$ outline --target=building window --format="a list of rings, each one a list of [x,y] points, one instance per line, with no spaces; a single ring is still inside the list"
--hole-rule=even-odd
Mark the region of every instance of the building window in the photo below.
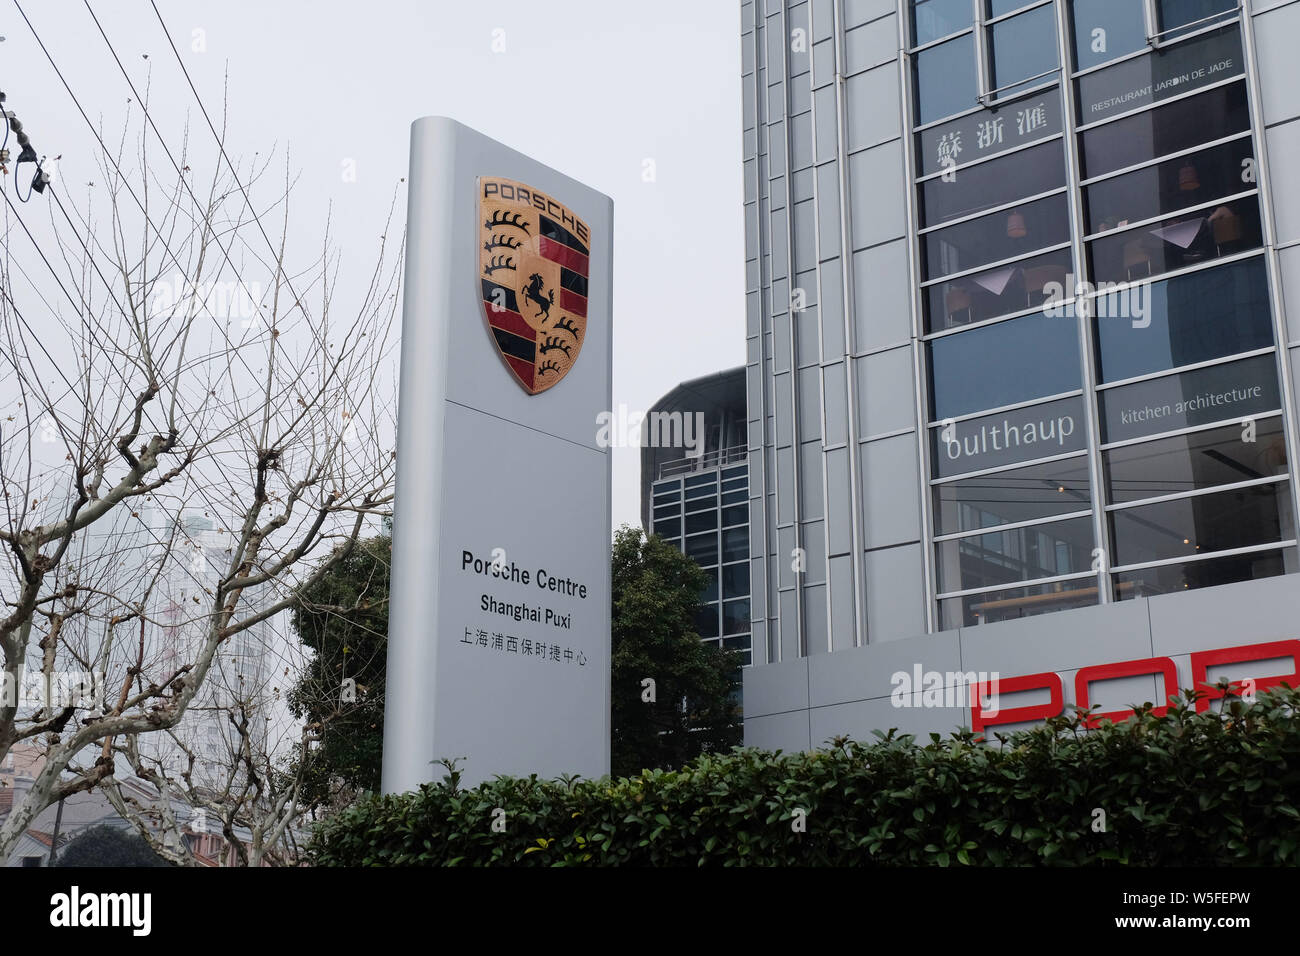
[[[1240,33],[1236,24],[1078,78],[1080,121],[1088,125],[1080,136],[1083,173],[1089,269],[1093,282],[1132,282],[1262,246],[1262,234],[1245,84],[1240,80],[1242,65]],[[1224,85],[1187,97],[1188,89],[1226,81]],[[1164,105],[1154,105],[1175,95],[1181,98]]]
[[[954,120],[922,129],[917,132],[918,176],[942,175],[945,182],[956,183],[973,165],[1059,135],[1062,129],[1062,116],[1059,88],[1036,92],[1016,101],[965,115]],[[1019,190],[1008,198],[1032,194],[1033,190]],[[1060,185],[1065,182],[1063,166],[1059,178]],[[1004,166],[1000,175],[1007,175],[1012,171]]]
[[[1092,275],[1096,283],[1127,283],[1262,247],[1262,229],[1258,199],[1253,195],[1246,198],[1213,202],[1176,215],[1148,222],[1131,229],[1118,229],[1090,240],[1088,252]]]
[[[913,45],[920,46],[964,30],[970,29],[973,21],[973,8],[970,0],[914,0],[912,7]]]
[[[937,110],[916,104],[916,249],[929,398],[927,432],[935,590],[942,627],[963,626],[1296,570],[1294,502],[1261,211],[1241,35],[1234,3],[1118,0],[1065,0],[1075,75],[1064,101],[1055,85],[1058,53],[1056,0],[977,0],[931,35],[922,31],[922,3],[914,4],[917,44],[933,44],[913,52],[917,97],[937,103],[923,54],[973,40],[978,104],[946,120],[969,96],[967,89]],[[1078,150],[1066,150],[1065,135],[1076,136]],[[1095,352],[1080,352],[1085,331]],[[1036,83],[1054,88],[1025,94]]]
[[[1089,511],[1091,507],[1089,464],[1085,456],[1076,456],[1067,459],[1005,470],[938,484],[933,489],[936,534],[941,536]]]
[[[1000,98],[1010,96],[1046,81],[1059,67],[1054,4],[1050,1],[1006,18],[993,20],[1005,9],[1025,6],[1021,3],[989,0],[991,21],[986,27],[989,67],[989,91]]]
[[[717,472],[711,471],[700,474],[688,476],[685,480],[684,485],[687,489],[704,486],[716,487],[718,480]]]
[[[932,415],[938,420],[1016,404],[1081,388],[1078,328],[1075,320],[1038,313],[936,338],[926,344],[930,359]],[[1064,283],[1064,272],[1058,278]]]
[[[724,530],[721,535],[722,541],[722,553],[723,561],[734,561],[749,558],[748,531],[747,527]]]
[[[1287,572],[1287,565],[1292,552],[1279,549],[1265,549],[1245,553],[1191,562],[1171,563],[1114,574],[1116,597],[1121,600],[1151,595],[1240,582],[1279,575]]]
[[[1052,298],[1052,291],[1074,273],[1073,256],[1069,247],[1063,247],[1012,262],[1004,262],[988,269],[925,283],[923,300],[928,330],[934,332],[1042,307]]]
[[[663,519],[656,518],[653,526],[655,534],[667,539],[675,539],[681,537],[681,523],[679,518]]]
[[[653,521],[653,532],[665,538],[677,538],[681,536],[681,506],[680,491],[665,495],[658,495],[654,496]],[[671,504],[661,503],[671,501]]]
[[[1071,249],[1062,130],[1062,111],[1059,88],[1054,87],[917,132],[918,202],[921,230],[923,302],[927,331],[934,332],[1041,307],[1046,300],[1045,287],[1075,272]]]
[[[1002,468],[1049,458],[1061,458],[1086,448],[1082,397],[1076,396],[1027,407],[1020,407],[954,422],[936,422],[931,425],[932,471],[938,479]]]
[[[1178,558],[1183,559],[1266,544],[1274,545],[1294,537],[1289,484],[1283,481],[1179,498],[1126,508],[1112,513],[1112,546],[1116,567]]]
[[[985,7],[985,17],[989,20],[1007,15],[1022,9],[1041,5],[1045,0],[979,0]]]
[[[732,650],[740,652],[742,656],[742,664],[749,664],[752,639],[752,635],[748,634],[744,634],[725,638],[722,642],[724,648],[728,650]]]
[[[706,533],[685,538],[685,553],[703,567],[712,566],[718,564],[718,542],[716,533]]]
[[[1075,70],[1089,69],[1147,47],[1147,27],[1142,0],[1072,0],[1071,7],[1074,35]]]
[[[718,520],[718,512],[715,504],[711,509],[694,514],[688,514],[685,519],[685,533],[689,535],[695,533],[716,530]]]
[[[1096,576],[1090,575],[1086,577],[1016,588],[999,589],[939,600],[941,628],[948,629],[1034,616],[1056,611],[1092,605],[1097,602]]]
[[[1214,21],[1235,15],[1239,5],[1238,0],[1157,0],[1156,7],[1159,31],[1163,38],[1170,39],[1182,33],[1201,28]],[[1178,28],[1187,27],[1186,31]]]
[[[1194,90],[1215,85],[1242,75],[1243,62],[1240,34],[1236,23],[1228,26],[1080,76],[1076,81],[1077,116],[1080,124],[1088,125],[1135,111],[1169,99],[1182,97]]]
[[[723,634],[728,636],[748,632],[750,628],[750,606],[749,597],[741,599],[724,602],[723,607]]]
[[[1259,256],[1136,287],[1130,291],[1103,295],[1097,299],[1095,325],[1099,382],[1116,382],[1270,347],[1275,343],[1265,260]]]
[[[1037,0],[1027,3],[1016,0],[978,0],[980,23],[973,24],[971,3],[913,0],[913,78],[917,124],[923,126],[1023,92],[1052,81],[1059,69],[1054,0]]]
[[[1110,172],[1128,168],[1153,159],[1192,149],[1249,130],[1250,122],[1245,83],[1235,82],[1178,101],[1087,129],[1080,135],[1082,175],[1086,178],[1095,178]]]
[[[1103,454],[1107,482],[1108,500],[1117,503],[1134,502],[1156,497],[1169,497],[1220,486],[1263,480],[1287,474],[1287,458],[1282,419],[1280,415],[1256,421],[1253,428],[1239,423],[1111,449]]]
[[[1102,442],[1119,442],[1174,432],[1226,421],[1239,421],[1281,410],[1275,354],[1266,353],[1247,358],[1107,388],[1099,393]]]
[[[707,583],[701,594],[700,602],[704,604],[713,603],[719,601],[719,573],[717,567],[706,569]]]
[[[723,593],[726,598],[745,597],[750,596],[750,568],[748,560],[740,563],[723,566]]]
[[[941,541],[935,545],[940,591],[946,593],[972,590],[1090,571],[1094,546],[1094,532],[1091,515],[1039,525],[987,532]]]
[[[924,125],[973,108],[978,105],[978,87],[973,36],[968,34],[915,53],[915,76],[918,122]]]
[[[930,279],[970,270],[992,262],[1017,258],[1044,248],[1068,242],[1070,238],[1069,213],[1065,193],[1059,194],[1027,202],[974,219],[926,233],[922,247],[923,274]]]
[[[1143,167],[1137,170],[1088,185],[1084,191],[1087,230],[1091,233],[1100,233],[1196,206],[1210,199],[1238,194],[1254,188],[1254,146],[1249,134],[1243,134],[1232,141]]]
[[[992,208],[1004,206],[1024,197],[1044,194],[1056,189],[1065,190],[1066,182],[1062,140],[1057,139],[984,162],[962,167],[949,177],[938,174],[921,182],[919,214],[921,227],[934,227],[951,220],[971,216]]]
[[[720,634],[719,613],[719,605],[716,603],[706,604],[696,612],[695,625],[698,636],[703,639],[718,638]]]
[[[654,529],[675,547],[679,547],[701,567],[707,577],[699,598],[701,606],[694,619],[695,629],[702,642],[741,651],[743,665],[751,664],[749,604],[750,576],[748,545],[748,465],[741,464],[653,484]],[[744,560],[719,566],[719,558],[730,563],[738,558]]]

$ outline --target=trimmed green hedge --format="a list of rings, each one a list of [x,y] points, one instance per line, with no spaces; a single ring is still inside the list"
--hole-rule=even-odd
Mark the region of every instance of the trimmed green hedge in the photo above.
[[[482,865],[1275,865],[1300,863],[1300,691],[1281,687],[1249,703],[1231,697],[1222,712],[1195,713],[1187,698],[1158,718],[1147,704],[1124,723],[1084,731],[1082,713],[1053,719],[1042,727],[982,744],[969,732],[921,745],[892,731],[870,746],[839,738],[827,749],[791,755],[744,748],[700,758],[678,771],[645,771],[640,777],[591,781],[500,778],[471,790],[461,789],[454,766],[443,781],[403,795],[368,798],[318,826],[309,853],[317,865],[371,866]]]

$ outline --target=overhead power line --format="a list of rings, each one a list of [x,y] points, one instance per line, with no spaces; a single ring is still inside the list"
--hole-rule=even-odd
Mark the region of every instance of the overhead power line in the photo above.
[[[124,186],[145,218],[147,224],[160,238],[162,234],[150,220],[148,211],[122,172],[116,161],[75,94],[19,2],[15,0],[15,4],[40,47],[85,121],[109,162],[122,178]],[[249,209],[253,211],[252,218],[273,256],[278,262],[278,251],[268,235],[253,207],[247,189],[239,178],[237,170],[224,149],[224,144],[212,121],[211,117],[201,99],[186,68],[168,33],[168,39],[208,125],[217,141],[222,158],[228,167]],[[203,207],[182,174],[182,170],[149,113],[135,86],[92,9],[87,4],[87,8],[96,24],[115,61],[140,105],[147,121],[158,139],[191,199],[199,208]],[[217,234],[212,237],[221,251],[226,264],[242,282],[242,278],[231,257],[230,253]],[[59,207],[62,214],[83,248],[92,259],[86,241],[82,239],[75,225],[60,201]],[[286,272],[283,279],[297,306],[305,311],[305,304],[301,300],[293,286],[290,278]],[[160,240],[163,248],[169,258],[178,268],[182,268],[179,260],[166,242]],[[111,285],[96,265],[95,270],[120,309],[122,304],[117,301]],[[251,372],[246,359],[236,348],[233,353],[244,367]],[[155,5],[155,12],[166,33],[166,27]],[[58,276],[50,263],[46,261],[46,265],[57,280]],[[63,288],[66,297],[76,306],[76,300]],[[270,582],[275,590],[283,587],[282,582]],[[224,467],[217,461],[217,469],[224,475]],[[201,303],[206,311],[210,311],[205,302]],[[99,246],[97,239],[92,234],[91,239]],[[19,216],[20,224],[26,229]]]
[[[253,208],[247,191],[239,177],[237,170],[225,150],[223,139],[217,130],[179,52],[171,38],[170,32],[158,9],[157,4],[150,0],[156,16],[205,120],[217,143],[220,153],[230,171],[249,209]],[[273,259],[278,261],[279,255],[275,246],[262,225],[260,218],[254,214],[254,221],[269,249]],[[286,272],[285,282],[296,303],[301,301]],[[89,11],[90,7],[88,0],[83,0]]]

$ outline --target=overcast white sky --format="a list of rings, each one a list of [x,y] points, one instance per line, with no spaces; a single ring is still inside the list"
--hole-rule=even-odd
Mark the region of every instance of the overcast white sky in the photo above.
[[[614,405],[642,411],[681,380],[744,363],[739,2],[735,0],[661,0],[653,5],[617,0],[373,0],[365,4],[298,0],[159,0],[158,7],[210,112],[220,109],[224,70],[229,69],[229,151],[235,159],[289,149],[291,166],[299,172],[291,239],[315,254],[329,203],[345,263],[337,299],[360,296],[394,187],[407,171],[409,123],[421,115],[446,114],[611,196],[614,201]],[[62,154],[58,175],[68,191],[97,179],[92,135],[12,0],[0,0],[0,86],[41,154]],[[91,6],[138,88],[151,81],[151,112],[160,129],[177,143],[189,112],[194,144],[209,151],[215,146],[148,0],[91,0]],[[120,125],[130,91],[82,0],[18,0],[87,114],[111,133]],[[639,521],[639,453],[628,448],[614,452],[613,524]],[[538,90],[562,88],[567,96],[548,105],[536,101]],[[644,181],[645,160],[653,160],[655,181]],[[355,182],[344,181],[348,160],[354,162]]]

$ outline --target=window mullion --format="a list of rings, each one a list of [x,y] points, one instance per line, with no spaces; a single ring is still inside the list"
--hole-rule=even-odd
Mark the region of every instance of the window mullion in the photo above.
[[[986,38],[983,13],[985,0],[972,0],[974,8],[974,36],[977,71],[977,95],[980,106],[985,108],[988,104],[987,99],[992,86],[992,76],[990,60]]]

